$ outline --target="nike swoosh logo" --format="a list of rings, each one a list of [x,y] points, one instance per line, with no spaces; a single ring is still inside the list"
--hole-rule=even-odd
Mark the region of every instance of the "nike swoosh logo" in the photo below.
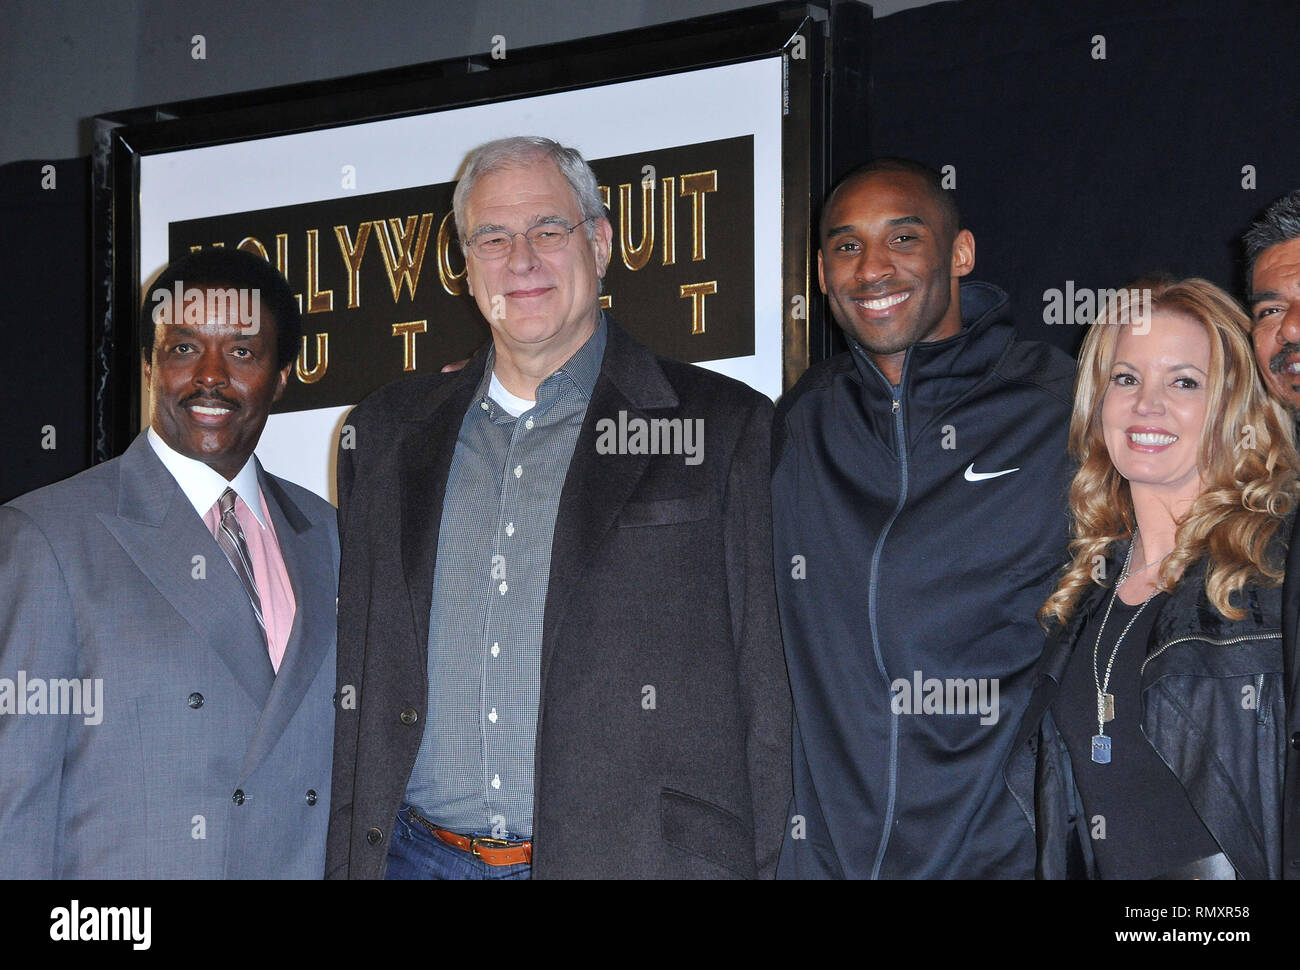
[[[965,469],[964,476],[966,481],[973,482],[981,481],[995,478],[1016,472],[1020,470],[1018,467],[1001,471],[986,473],[978,473],[974,471],[973,462]]]

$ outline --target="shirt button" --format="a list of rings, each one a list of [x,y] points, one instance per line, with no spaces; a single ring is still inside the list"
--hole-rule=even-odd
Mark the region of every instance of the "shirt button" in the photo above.
[[[491,784],[494,789],[499,789],[501,786],[501,781],[498,773],[493,778]]]
[[[498,715],[496,709],[492,708],[488,714],[488,718],[490,722],[494,723],[498,720]]]
[[[531,430],[534,426],[534,420],[530,417],[525,421],[525,425],[526,429]]]
[[[503,581],[499,585],[499,591],[501,595],[505,595],[508,589],[507,583]]]
[[[485,399],[480,402],[481,408],[486,411],[490,409],[486,399]]]
[[[204,698],[202,694],[198,692],[194,692],[189,695],[187,700],[188,706],[192,709],[198,709],[202,707],[204,703]]]
[[[238,806],[243,804],[245,800],[245,793],[240,789],[236,789],[232,796],[233,803]]]
[[[505,530],[508,537],[513,536],[515,529],[512,523],[508,523]]]
[[[518,465],[514,468],[514,474],[517,479],[521,477],[523,471],[522,466]]]
[[[317,792],[313,789],[308,789],[305,795],[306,802],[309,806],[313,806],[317,803],[318,797]]]
[[[494,642],[491,649],[491,653],[493,657],[497,657],[500,652],[499,643]]]

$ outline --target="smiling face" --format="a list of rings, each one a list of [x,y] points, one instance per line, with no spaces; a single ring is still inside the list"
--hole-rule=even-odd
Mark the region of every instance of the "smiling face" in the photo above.
[[[1272,396],[1294,414],[1300,414],[1300,237],[1269,247],[1258,256],[1253,269],[1249,302],[1253,324],[1252,339],[1260,372]]]
[[[910,172],[875,171],[840,186],[830,198],[823,219],[823,235],[818,256],[819,282],[837,322],[869,353],[891,383],[899,383],[905,350],[919,342],[936,341],[957,334],[961,328],[959,278],[968,274],[974,266],[974,239],[966,229],[951,237],[941,209],[923,178]]]
[[[509,252],[503,257],[485,261],[470,249],[466,259],[468,287],[485,319],[490,323],[499,355],[545,356],[560,365],[581,347],[594,330],[598,317],[598,281],[603,277],[609,256],[612,230],[606,218],[593,219],[594,239],[589,239],[585,225],[577,227],[562,248],[539,255],[523,236],[516,236]],[[520,234],[543,222],[556,222],[562,231],[584,220],[572,188],[552,161],[541,159],[530,163],[507,166],[480,177],[466,199],[465,239],[470,240],[487,229]]]
[[[1102,434],[1112,462],[1136,495],[1143,490],[1160,494],[1172,510],[1175,504],[1193,500],[1200,492],[1199,451],[1207,412],[1211,350],[1209,333],[1201,323],[1184,314],[1158,311],[1151,316],[1149,332],[1136,335],[1130,327],[1123,327],[1118,339],[1101,410]]]
[[[260,309],[256,326],[240,326],[238,302],[209,299],[210,289],[204,289],[204,323],[195,325],[157,324],[151,360],[144,365],[145,379],[151,391],[151,427],[172,449],[186,456],[203,462],[231,481],[248,460],[258,441],[273,402],[280,397],[293,364],[277,370],[275,317],[265,309]]]

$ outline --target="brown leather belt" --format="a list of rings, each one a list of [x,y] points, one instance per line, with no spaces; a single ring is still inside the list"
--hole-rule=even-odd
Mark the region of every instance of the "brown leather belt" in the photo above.
[[[412,808],[408,808],[411,819],[416,822],[445,844],[468,852],[488,865],[497,866],[531,863],[532,841],[515,842],[487,837],[470,837],[435,827],[431,822],[421,816]]]

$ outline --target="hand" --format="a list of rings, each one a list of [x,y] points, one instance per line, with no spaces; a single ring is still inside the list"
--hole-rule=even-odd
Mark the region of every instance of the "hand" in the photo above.
[[[469,357],[455,362],[449,363],[443,366],[440,371],[442,373],[450,373],[458,371],[464,367],[469,361]]]

